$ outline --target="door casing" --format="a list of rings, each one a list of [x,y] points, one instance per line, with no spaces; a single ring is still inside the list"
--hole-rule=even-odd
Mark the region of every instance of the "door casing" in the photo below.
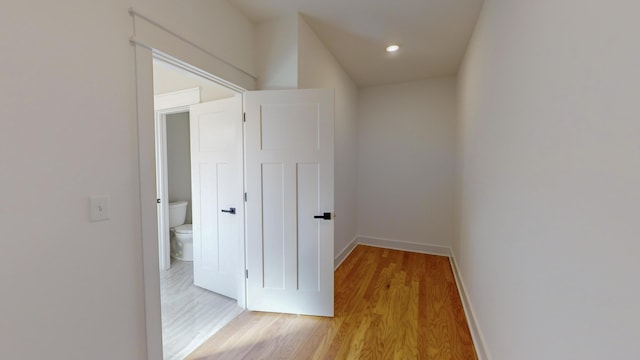
[[[181,113],[189,111],[189,106],[198,103],[200,98],[200,92],[199,88],[193,88],[154,96],[154,108],[156,160],[156,183],[157,197],[160,201],[158,207],[158,228],[159,264],[160,270],[168,270],[170,267],[170,235],[168,231],[169,203],[168,191],[166,119],[167,115]]]
[[[138,148],[138,153],[141,233],[142,243],[142,258],[144,305],[146,327],[147,359],[163,359],[160,290],[160,263],[159,252],[155,154],[156,150],[155,139],[155,113],[153,97],[153,58],[157,59],[223,86],[235,93],[242,94],[246,89],[212,75],[183,61],[147,46],[132,40],[135,50]],[[246,309],[246,288],[243,280],[243,285],[239,287],[238,306]],[[241,264],[244,269],[247,264]],[[244,251],[244,242],[242,246]]]

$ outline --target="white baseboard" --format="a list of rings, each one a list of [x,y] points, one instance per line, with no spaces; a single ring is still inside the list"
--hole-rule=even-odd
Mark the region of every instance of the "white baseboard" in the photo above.
[[[366,236],[357,236],[357,243],[371,246],[397,250],[422,253],[449,257],[451,253],[450,248],[436,245],[425,244],[402,241]]]
[[[455,258],[455,256],[452,251],[449,257],[452,268],[459,293],[466,316],[466,317],[478,358],[478,360],[489,360],[490,358],[487,347],[481,332],[478,326],[478,323],[473,308],[469,299],[460,273]]]
[[[355,236],[349,243],[339,254],[335,256],[334,261],[334,270],[338,268],[342,263],[349,255],[355,248],[358,243],[357,241],[359,236]]]

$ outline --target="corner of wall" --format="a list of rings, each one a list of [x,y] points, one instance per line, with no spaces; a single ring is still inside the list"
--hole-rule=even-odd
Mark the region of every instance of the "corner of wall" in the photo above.
[[[449,258],[461,301],[465,312],[467,321],[478,358],[478,360],[487,360],[492,359],[490,358],[487,346],[481,331],[472,305],[467,292],[459,269],[457,263],[454,251],[451,251]]]
[[[335,256],[334,261],[334,270],[338,268],[351,253],[355,248],[358,244],[358,237],[356,236]]]
[[[334,210],[336,214],[334,250],[338,259],[345,250],[351,248],[357,233],[356,176],[357,109],[358,91],[355,84],[330,51],[309,25],[303,15],[296,14],[297,32],[298,65],[297,74],[299,88],[328,88],[335,89],[335,128],[334,147],[335,195]]]
[[[356,243],[371,246],[404,251],[421,253],[449,257],[451,253],[451,249],[448,247],[437,245],[405,241],[394,239],[390,239],[368,236],[358,235]]]

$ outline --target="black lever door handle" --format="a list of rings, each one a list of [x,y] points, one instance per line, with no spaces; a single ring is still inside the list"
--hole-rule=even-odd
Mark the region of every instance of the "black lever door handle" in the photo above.
[[[236,208],[232,208],[234,207],[230,208],[229,209],[229,210],[222,209],[221,212],[225,213],[236,214]]]
[[[314,219],[318,219],[331,220],[331,213],[327,212],[326,212],[322,214],[324,215],[320,215],[314,216]]]

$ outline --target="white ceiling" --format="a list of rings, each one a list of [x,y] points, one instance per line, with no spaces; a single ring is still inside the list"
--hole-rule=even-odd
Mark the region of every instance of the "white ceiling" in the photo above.
[[[230,0],[231,4],[256,23],[276,17],[301,13],[312,28],[358,85],[367,86],[414,80],[456,74],[480,10],[483,0]],[[402,47],[396,54],[385,53],[386,45],[397,43]]]

